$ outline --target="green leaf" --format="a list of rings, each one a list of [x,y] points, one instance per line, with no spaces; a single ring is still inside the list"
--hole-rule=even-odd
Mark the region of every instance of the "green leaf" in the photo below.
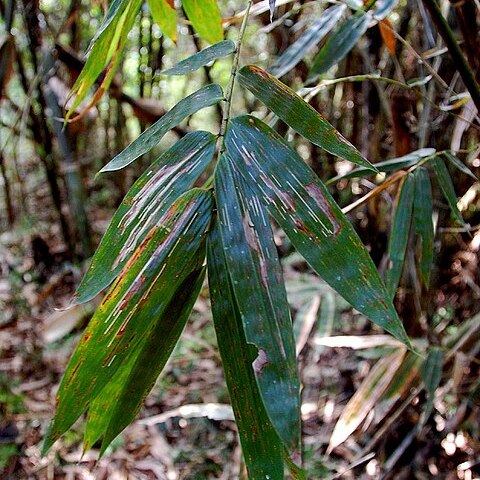
[[[346,140],[325,118],[291,89],[271,75],[256,66],[245,66],[239,72],[238,76],[240,84],[247,88],[260,100],[264,103],[280,118],[293,129],[313,143],[324,149],[328,152],[375,171],[375,167],[370,164],[351,143]]]
[[[291,317],[283,280],[283,275],[267,213],[257,194],[245,186],[228,157],[223,156],[216,168],[215,179],[215,187],[218,215],[218,223],[233,292],[243,324],[246,341],[257,348],[257,356],[253,364],[254,373],[266,410],[273,425],[288,450],[293,453],[299,448],[300,434],[300,409],[299,386]]]
[[[177,21],[175,8],[173,0],[148,0],[148,4],[153,18],[164,34],[176,43],[177,33],[176,27]]]
[[[165,134],[184,120],[184,119],[202,109],[215,104],[223,99],[223,93],[221,87],[216,84],[210,84],[195,92],[183,99],[164,115],[159,120],[146,130],[135,140],[100,170],[100,172],[115,171],[125,167],[150,150],[159,143]]]
[[[212,44],[221,41],[223,38],[223,30],[221,13],[216,0],[182,0],[183,7],[188,18],[191,22],[194,28],[202,38]]]
[[[392,225],[392,229],[388,247],[388,256],[389,262],[385,276],[387,289],[391,298],[393,299],[397,288],[399,284],[404,263],[412,218],[412,213],[414,193],[414,178],[412,174],[408,174],[405,179],[402,185]]]
[[[430,276],[433,264],[433,253],[434,231],[432,216],[433,214],[432,188],[428,172],[424,167],[418,167],[414,173],[415,181],[414,207],[414,233],[420,237],[421,244],[420,273],[423,284],[427,289],[430,281]]]
[[[463,226],[465,225],[464,221],[460,212],[457,205],[457,199],[452,179],[446,166],[443,160],[439,158],[432,160],[433,167],[441,190],[446,200],[457,223]]]
[[[271,74],[279,78],[283,76],[296,66],[314,46],[320,42],[330,31],[334,26],[346,9],[346,5],[341,4],[333,6],[325,10],[317,20],[290,46],[282,53],[269,70]]]
[[[222,244],[217,221],[209,235],[207,246],[208,277],[214,325],[224,368],[225,376],[236,421],[249,478],[254,479],[284,479],[283,446],[268,416],[257,384],[252,366],[258,352],[246,340],[241,316],[235,301],[224,255],[224,248]]]
[[[187,134],[150,166],[133,185],[123,200],[100,243],[89,268],[76,292],[77,302],[82,303],[93,298],[112,282],[128,260],[130,255],[162,217],[173,201],[191,187],[212,160],[215,150],[216,137],[208,132],[197,131]]]
[[[401,169],[405,169],[417,164],[418,162],[424,158],[434,155],[436,151],[434,148],[422,148],[403,156],[390,159],[373,164],[374,167],[380,172],[390,173]],[[371,169],[365,168],[357,168],[345,174],[339,175],[327,181],[327,185],[333,183],[341,179],[348,178],[357,178],[372,175]]]
[[[291,147],[275,131],[253,116],[242,116],[234,119],[230,122],[226,137],[227,152],[251,188],[258,189],[271,214],[285,232],[295,247],[317,273],[355,308],[391,333],[409,346],[408,338],[370,256],[351,225],[320,180]]]
[[[205,275],[205,267],[189,275],[178,289],[162,316],[158,320],[153,322],[146,339],[136,350],[131,353],[126,361],[90,405],[88,412],[88,419],[84,442],[84,450],[88,449],[103,435],[103,440],[100,454],[102,454],[111,442],[137,415],[146,397],[153,387],[178,341],[187,321],[202,286]],[[199,257],[199,264],[205,257],[205,251],[201,250],[197,253]]]
[[[85,97],[91,87],[105,68],[108,62],[111,62],[101,86],[90,105],[84,111],[96,103],[113,78],[115,68],[118,64],[128,33],[141,6],[141,0],[115,0],[112,4],[108,11],[105,19],[97,33],[92,41],[88,50],[88,57],[85,65],[70,92],[69,98],[75,96],[75,99],[69,109],[66,116],[66,122]]]
[[[444,357],[443,352],[439,347],[432,347],[429,351],[426,359],[421,370],[422,376],[428,396],[428,398],[425,409],[425,414],[422,423],[425,423],[428,419],[433,409],[433,403],[435,395],[435,392],[439,385],[441,380],[442,374]]]
[[[443,155],[453,166],[476,181],[478,180],[474,173],[465,165],[462,161],[452,154],[446,151]]]
[[[344,59],[360,38],[367,30],[373,18],[371,14],[361,11],[357,11],[354,15],[340,25],[338,29],[329,37],[325,44],[320,50],[314,61],[310,71],[308,82],[312,82],[317,79],[320,75],[326,72],[332,67]]]
[[[193,72],[206,65],[220,58],[228,55],[235,51],[235,43],[230,40],[224,40],[206,48],[187,58],[171,68],[161,72],[164,75],[184,75]]]
[[[71,426],[97,396],[136,347],[144,343],[153,323],[163,315],[179,287],[190,273],[201,268],[204,259],[196,253],[204,249],[205,233],[211,220],[212,202],[212,193],[194,188],[176,200],[152,229],[132,255],[92,318],[68,365],[57,394],[57,411],[44,443],[44,452]]]

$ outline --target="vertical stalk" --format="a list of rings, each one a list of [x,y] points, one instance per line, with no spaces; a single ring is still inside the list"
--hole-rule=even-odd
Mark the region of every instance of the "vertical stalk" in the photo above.
[[[223,107],[222,119],[218,136],[218,160],[225,150],[224,142],[224,138],[231,111],[231,103],[239,62],[241,46],[245,32],[249,14],[253,1],[254,0],[249,0],[245,12],[240,29],[232,64],[231,73],[225,93],[225,99]]]
[[[455,64],[456,67],[462,78],[463,82],[468,90],[477,109],[480,113],[480,86],[475,79],[475,75],[464,56],[450,27],[447,21],[442,14],[436,0],[422,0],[426,7],[439,33],[446,45],[450,55]]]

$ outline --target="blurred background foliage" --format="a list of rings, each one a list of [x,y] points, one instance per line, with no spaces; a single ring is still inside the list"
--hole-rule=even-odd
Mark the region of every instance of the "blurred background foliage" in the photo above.
[[[233,112],[248,111],[269,120],[328,185],[332,194],[345,209],[395,296],[395,303],[408,332],[426,359],[410,354],[350,307],[310,270],[279,229],[275,238],[283,261],[301,368],[304,463],[310,478],[480,478],[479,371],[480,350],[479,205],[479,122],[475,89],[480,75],[479,2],[386,1],[367,4],[367,14],[358,11],[361,2],[279,1],[272,23],[266,1],[254,3],[240,62],[262,66],[302,95],[373,163],[385,162],[377,175],[352,170],[352,165],[306,142],[270,114],[246,89],[235,89]],[[4,478],[240,478],[243,468],[219,358],[206,292],[201,296],[179,345],[137,420],[113,443],[94,471],[94,453],[81,457],[81,427],[68,434],[45,459],[40,457],[40,443],[54,408],[55,391],[67,360],[97,301],[68,309],[72,294],[117,205],[147,165],[187,132],[201,127],[217,133],[222,114],[216,106],[200,111],[169,133],[161,144],[124,171],[94,176],[102,166],[186,95],[211,82],[227,84],[232,60],[229,56],[186,76],[163,76],[161,72],[209,44],[195,30],[178,2],[176,43],[156,24],[146,1],[140,6],[108,89],[93,107],[85,110],[91,96],[78,105],[72,115],[83,115],[62,128],[67,98],[85,63],[84,54],[102,22],[107,8],[103,2],[3,0],[0,4],[0,232],[0,468]],[[226,38],[236,40],[244,0],[219,1]],[[465,62],[474,76],[473,84],[465,79]],[[448,41],[452,33],[458,52]],[[431,9],[440,6],[441,18]]]

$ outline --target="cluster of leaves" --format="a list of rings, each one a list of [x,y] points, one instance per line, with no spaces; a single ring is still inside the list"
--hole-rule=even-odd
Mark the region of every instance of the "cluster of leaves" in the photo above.
[[[349,222],[324,185],[290,145],[264,122],[248,114],[232,118],[220,136],[207,131],[190,132],[148,167],[128,192],[110,225],[77,292],[77,302],[85,302],[112,285],[89,324],[67,368],[58,393],[57,412],[44,444],[47,450],[83,413],[88,412],[84,444],[86,450],[102,439],[101,453],[134,418],[176,345],[207,274],[215,328],[248,472],[251,478],[282,478],[286,464],[297,477],[305,475],[297,466],[300,456],[300,401],[294,337],[282,272],[270,223],[271,216],[312,268],[357,310],[399,339],[395,350],[376,365],[343,414],[332,437],[330,449],[342,442],[359,424],[358,400],[368,389],[370,406],[382,396],[394,395],[391,380],[413,365],[424,372],[424,382],[432,398],[438,382],[438,366],[442,360],[437,350],[430,352],[425,362],[404,347],[413,349],[392,303],[401,275],[411,230],[421,243],[420,268],[423,285],[428,286],[433,258],[432,199],[430,177],[425,167],[430,164],[458,223],[462,221],[451,179],[441,155],[465,173],[465,166],[448,152],[423,149],[406,156],[372,165],[313,108],[277,78],[285,74],[334,28],[347,8],[343,5],[330,6],[271,67],[272,75],[254,65],[241,68],[237,76],[239,82],[292,129],[327,152],[355,163],[359,167],[342,177],[358,177],[380,172],[391,173],[401,182],[388,251],[389,262],[384,285],[368,253]],[[138,1],[115,0],[92,44],[89,59],[72,92],[76,97],[70,112],[78,105],[106,64],[110,62],[95,101],[111,80],[123,44],[140,5]],[[221,86],[211,83],[185,98],[101,169],[101,173],[122,169],[155,147],[166,133],[198,110],[225,101]],[[181,76],[235,51],[234,43],[222,40],[221,18],[216,2],[182,1],[184,10],[199,34],[214,44],[162,73]],[[374,10],[359,5],[357,12],[340,24],[317,54],[309,73],[312,81],[345,57],[368,27],[383,19],[395,2],[385,2]],[[176,21],[171,1],[149,2],[153,17],[173,40]],[[215,171],[203,188],[194,188],[203,173]]]

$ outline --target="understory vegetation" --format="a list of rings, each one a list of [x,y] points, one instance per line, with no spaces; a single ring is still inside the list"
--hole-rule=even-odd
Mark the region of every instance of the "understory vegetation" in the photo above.
[[[480,478],[480,325],[479,226],[480,112],[479,1],[305,0],[114,0],[105,3],[76,0],[2,0],[0,7],[0,274],[0,470],[3,478],[62,479],[198,479],[438,478],[468,480]]]

